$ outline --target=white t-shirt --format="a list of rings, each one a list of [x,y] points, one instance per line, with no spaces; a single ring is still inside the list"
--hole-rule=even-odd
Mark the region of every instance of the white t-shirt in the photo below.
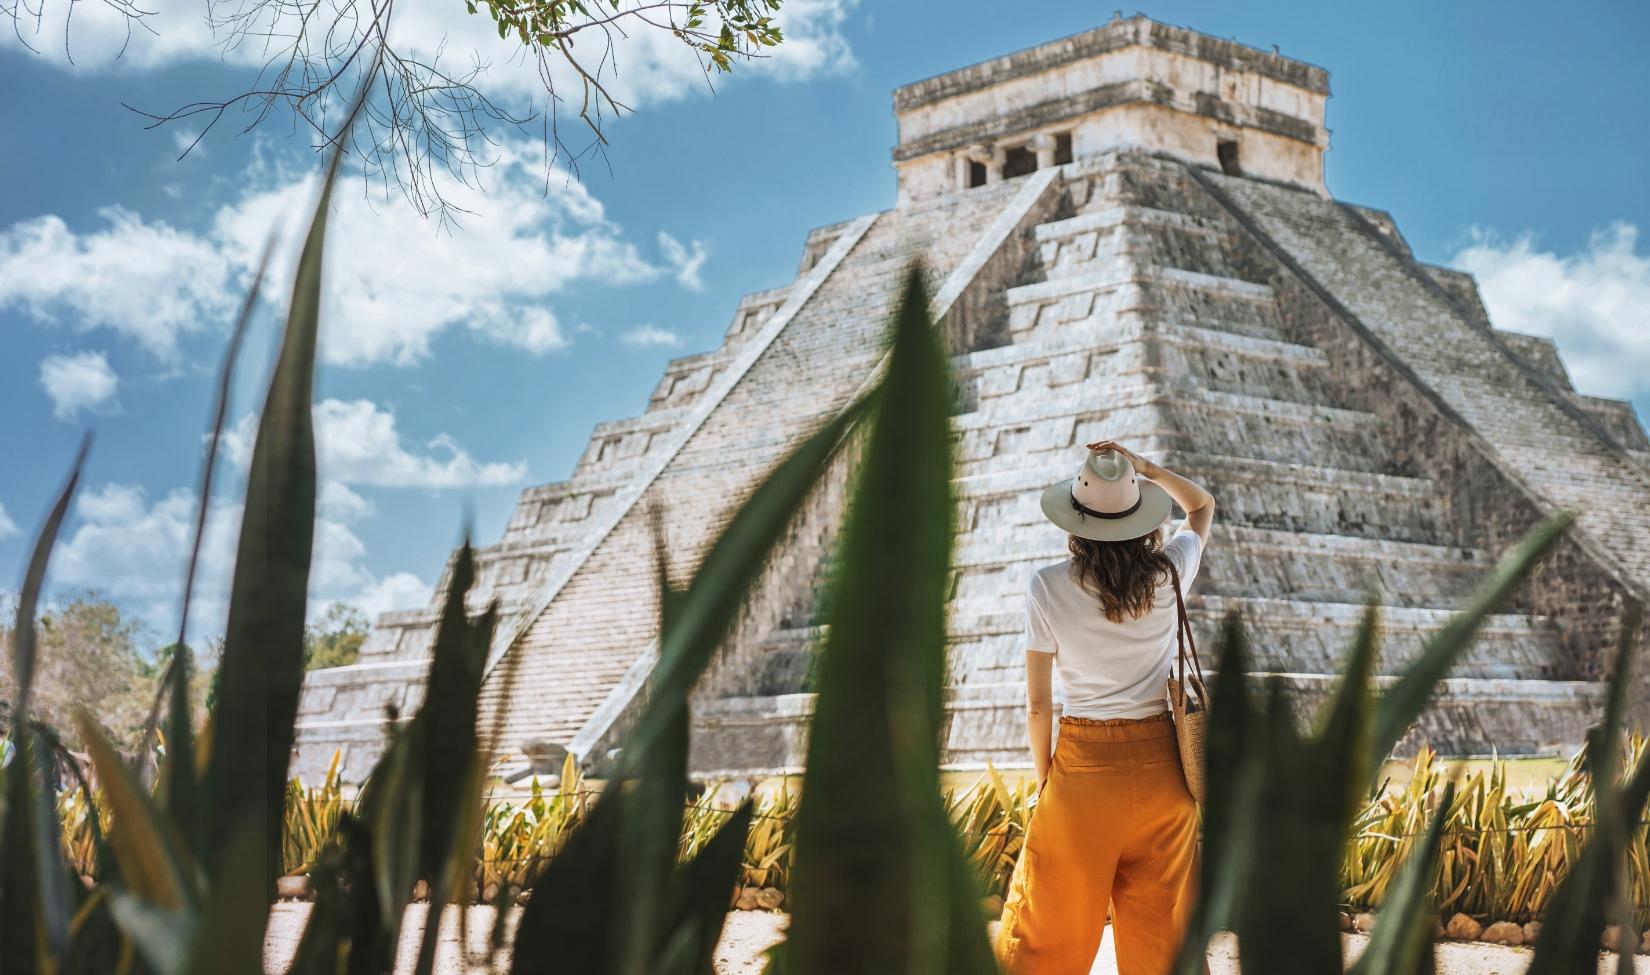
[[[1115,624],[1104,616],[1097,598],[1078,584],[1068,559],[1033,571],[1028,584],[1026,619],[1026,649],[1055,654],[1055,665],[1064,693],[1064,715],[1094,719],[1141,718],[1167,711],[1166,680],[1170,675],[1176,649],[1176,604],[1170,583],[1158,590],[1152,610],[1140,617]],[[1200,564],[1202,541],[1194,531],[1182,528],[1163,548],[1179,572],[1183,595],[1191,585]]]

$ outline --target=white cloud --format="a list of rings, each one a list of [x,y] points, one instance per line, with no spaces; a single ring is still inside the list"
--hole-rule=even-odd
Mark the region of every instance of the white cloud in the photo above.
[[[40,384],[54,404],[54,413],[60,419],[71,420],[81,411],[101,409],[111,403],[118,392],[119,379],[102,352],[84,352],[71,355],[52,355],[43,360],[40,367]]]
[[[1497,327],[1554,338],[1577,388],[1587,393],[1623,397],[1650,392],[1650,284],[1650,257],[1638,249],[1638,227],[1622,221],[1592,233],[1585,248],[1567,256],[1540,248],[1537,236],[1528,230],[1509,241],[1489,232],[1474,228],[1467,244],[1455,254],[1452,264],[1475,275],[1493,322]]]
[[[98,211],[106,227],[85,233],[74,233],[60,217],[48,215],[22,221],[0,231],[0,310],[17,308],[39,321],[65,324],[79,331],[104,328],[133,341],[165,360],[173,359],[180,334],[198,330],[233,309],[234,268],[226,254],[212,241],[158,222],[147,222],[125,208],[111,207]]]
[[[110,483],[84,492],[76,503],[74,524],[54,553],[53,578],[59,587],[95,589],[122,604],[162,634],[176,627],[183,577],[193,536],[197,501],[194,492],[179,487],[154,500],[137,485]],[[310,610],[317,615],[333,602],[346,602],[374,615],[385,608],[404,608],[428,597],[429,587],[407,572],[399,572],[380,579],[363,565],[367,548],[349,524],[352,519],[330,510],[324,493],[315,528],[315,547],[311,570]],[[190,615],[197,621],[192,637],[222,632],[242,511],[238,502],[215,501],[211,509],[197,577],[196,599]]]
[[[353,602],[370,619],[374,619],[381,613],[420,608],[428,604],[433,592],[433,586],[409,572],[397,572],[380,580],[362,592]]]
[[[371,201],[346,180],[336,195],[327,244],[328,263],[322,326],[321,358],[334,365],[414,364],[430,356],[433,341],[448,331],[465,331],[489,342],[539,355],[567,348],[571,342],[547,302],[575,284],[630,285],[670,276],[694,288],[706,255],[700,241],[688,248],[661,234],[667,266],[646,259],[585,186],[558,169],[547,185],[533,146],[503,146],[496,164],[482,170],[477,187],[449,179],[443,186],[449,201],[469,214],[460,223],[444,227],[418,214],[398,197]],[[288,235],[269,274],[271,301],[284,301],[297,253],[297,218],[312,206],[314,180],[276,176],[218,211],[202,234],[179,230],[116,207],[102,211],[106,227],[78,234],[57,216],[36,217],[0,232],[0,311],[13,306],[42,321],[113,330],[171,363],[184,335],[227,324],[271,228],[283,227]]]
[[[370,200],[346,182],[337,194],[329,223],[327,281],[323,307],[322,356],[329,363],[358,366],[385,363],[409,365],[428,357],[434,339],[448,330],[465,329],[488,340],[537,354],[564,348],[568,343],[545,300],[575,284],[627,285],[658,279],[665,271],[647,260],[605,215],[604,206],[583,186],[558,169],[548,183],[534,147],[504,146],[496,163],[480,172],[476,187],[445,178],[442,189],[451,204],[470,215],[441,228],[397,198]],[[297,179],[251,195],[217,213],[211,235],[248,267],[271,228],[287,214],[304,212],[311,204],[313,181]],[[282,248],[283,264],[271,270],[274,282],[289,280],[295,244]]]
[[[438,434],[427,441],[424,452],[411,449],[403,442],[394,413],[368,400],[346,401],[328,398],[317,404],[314,411],[318,471],[323,481],[322,502],[341,512],[361,512],[366,501],[347,489],[346,485],[411,488],[434,490],[508,485],[521,481],[527,472],[525,462],[479,462],[446,434]],[[248,414],[226,433],[224,439],[225,456],[241,467],[249,464],[256,431],[254,418]]]
[[[681,345],[682,340],[678,333],[649,324],[643,324],[632,329],[621,336],[621,340],[627,344],[642,347],[676,347]]]
[[[673,270],[678,283],[689,290],[700,291],[704,288],[700,275],[700,271],[708,256],[702,242],[697,240],[691,241],[691,247],[685,246],[665,231],[660,231],[657,236],[658,242],[667,262]]]
[[[214,35],[203,8],[186,3],[162,6],[134,28],[108,4],[75,3],[70,0],[42,0],[43,15],[37,24],[25,17],[21,40],[9,29],[0,33],[0,49],[32,47],[31,54],[60,67],[82,73],[144,71],[186,62],[222,62],[245,67],[261,67],[270,56],[284,54],[251,37],[236,43],[227,34]],[[529,58],[513,37],[501,40],[485,11],[470,16],[461,2],[417,4],[396,8],[390,37],[403,55],[430,60],[440,53],[440,64],[460,74],[474,63],[483,66],[478,85],[496,99],[542,102],[545,95],[538,62]],[[611,57],[603,57],[603,44],[594,33],[578,35],[580,55],[588,69],[602,71],[603,83],[617,100],[633,109],[709,92],[725,78],[707,76],[695,51],[666,31],[629,21],[622,35],[615,33]],[[786,82],[849,72],[858,66],[842,28],[858,0],[787,0],[777,16],[785,41],[753,62],[737,65],[732,77],[763,76]],[[320,4],[306,33],[314,37],[332,37],[335,31],[353,32],[354,26],[338,19],[349,4]],[[554,59],[544,67],[567,104],[580,103],[578,81],[571,68]],[[279,41],[296,33],[296,22],[269,24],[267,16],[254,26]],[[65,17],[72,11],[71,64],[64,50]]]
[[[2,539],[19,534],[20,530],[16,524],[9,516],[3,504],[4,503],[0,503],[0,539]]]

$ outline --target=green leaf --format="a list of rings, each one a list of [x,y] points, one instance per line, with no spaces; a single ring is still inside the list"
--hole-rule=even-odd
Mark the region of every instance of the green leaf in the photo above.
[[[466,598],[474,579],[474,557],[467,536],[455,561],[435,638],[424,700],[415,720],[424,726],[421,780],[423,784],[423,836],[417,876],[436,884],[451,852],[451,828],[469,797],[454,789],[452,784],[463,781],[477,751],[477,700],[485,663],[486,643],[480,643],[467,615]],[[489,635],[492,627],[490,612],[483,620]]]
[[[205,856],[205,844],[200,817],[190,693],[193,666],[191,650],[187,643],[192,599],[213,495],[217,461],[230,405],[234,376],[247,329],[257,307],[276,238],[272,233],[264,247],[231,332],[219,372],[206,455],[203,460],[194,529],[181,600],[179,627],[164,682],[169,701],[166,731],[165,807],[195,857]],[[159,716],[152,713],[141,748],[151,748],[150,733]]]
[[[36,538],[19,594],[11,643],[13,677],[16,687],[11,719],[14,727],[22,727],[26,720],[37,651],[37,634],[35,628],[35,614],[52,550],[71,501],[76,491],[92,439],[88,433],[82,440],[66,482],[59,492]]]
[[[1429,642],[1425,650],[1384,693],[1377,707],[1373,736],[1370,745],[1370,767],[1378,767],[1430,700],[1433,691],[1469,646],[1485,618],[1503,604],[1504,600],[1522,583],[1539,561],[1561,540],[1575,522],[1574,513],[1564,512],[1554,515],[1526,535],[1524,539],[1501,559],[1493,573],[1449,624]]]
[[[1433,968],[1432,948],[1436,915],[1430,894],[1436,872],[1443,826],[1454,801],[1456,786],[1452,781],[1447,786],[1419,847],[1414,849],[1384,901],[1378,923],[1365,950],[1351,970],[1351,975],[1431,975]]]
[[[425,742],[425,729],[416,721],[396,732],[394,741],[384,759],[375,769],[373,801],[362,810],[371,830],[375,889],[380,909],[380,927],[387,932],[398,931],[403,908],[410,899],[413,885],[418,878],[424,825],[422,819],[424,787],[421,758]]]
[[[1339,893],[1337,870],[1340,862],[1339,797],[1327,797],[1303,773],[1309,747],[1297,731],[1289,690],[1280,678],[1268,680],[1265,719],[1252,743],[1263,769],[1249,838],[1253,866],[1245,880],[1235,921],[1244,969],[1285,975],[1304,975],[1340,970],[1341,954],[1335,907]]]
[[[640,975],[649,971],[659,953],[671,950],[667,914],[677,886],[675,863],[681,832],[686,781],[689,725],[688,698],[690,683],[672,679],[655,683],[644,708],[645,716],[664,715],[663,731],[648,745],[632,749],[623,767],[634,771],[634,780],[609,783],[624,788],[617,845],[611,858],[619,872],[617,919],[618,973]],[[669,577],[665,554],[670,550],[663,524],[663,507],[649,509],[659,607],[661,643],[671,640],[685,597],[676,591]],[[686,944],[676,943],[675,951],[688,951]]]
[[[264,868],[261,832],[254,823],[247,823],[235,831],[212,882],[212,897],[207,901],[185,971],[186,975],[216,975],[229,972],[255,973],[262,970],[266,904],[259,885]]]
[[[607,973],[613,970],[615,946],[610,938],[617,880],[612,851],[618,835],[620,790],[610,786],[597,801],[584,822],[568,839],[532,886],[530,898],[518,923],[510,971],[516,975],[542,975],[547,972]]]
[[[1528,975],[1548,975],[1593,970],[1607,917],[1607,907],[1616,894],[1618,879],[1625,866],[1623,853],[1650,791],[1650,749],[1623,788],[1619,783],[1621,721],[1632,676],[1636,637],[1642,620],[1640,609],[1632,608],[1622,622],[1616,664],[1606,705],[1604,722],[1588,732],[1587,758],[1594,791],[1595,828],[1577,859],[1547,903]]]
[[[5,771],[6,793],[0,834],[0,972],[47,973],[63,941],[53,937],[48,919],[54,900],[60,909],[62,898],[53,896],[52,879],[60,862],[54,846],[47,845],[51,821],[56,817],[46,791],[36,779],[40,754],[39,740],[28,725],[15,726],[11,737],[15,751]]]
[[[86,747],[115,821],[109,838],[119,864],[123,885],[149,906],[177,912],[195,904],[195,866],[173,824],[161,816],[150,797],[87,712],[82,708],[75,714],[76,727]]]
[[[875,395],[875,424],[868,434],[832,586],[830,628],[819,666],[819,688],[796,827],[796,857],[789,894],[794,913],[786,951],[787,970],[798,973],[879,972],[995,972],[976,901],[959,915],[954,887],[965,868],[941,803],[937,772],[944,672],[946,590],[954,528],[948,363],[929,313],[921,271],[913,267],[901,295],[886,374]]]
[[[1370,686],[1378,658],[1379,620],[1378,604],[1372,601],[1366,608],[1357,631],[1346,671],[1325,713],[1323,726],[1311,749],[1311,758],[1321,791],[1340,797],[1344,813],[1342,833],[1348,828],[1374,768],[1379,766],[1370,759],[1374,703]]]
[[[11,739],[16,752],[4,772],[5,803],[0,808],[0,971],[28,973],[47,970],[68,947],[67,919],[69,904],[54,801],[40,774],[41,763],[51,761],[27,716],[37,649],[35,613],[55,541],[79,482],[91,441],[89,435],[83,439],[67,479],[38,531],[20,590],[12,635],[12,672],[16,687],[11,717]]]
[[[327,171],[299,262],[282,345],[259,422],[251,460],[219,674],[210,757],[204,782],[207,866],[213,872],[240,822],[254,819],[263,831],[266,862],[262,887],[267,902],[274,902],[274,881],[281,871],[281,826],[286,777],[303,674],[303,641],[316,507],[316,471],[311,410],[327,211],[341,155],[335,151]]]
[[[1204,852],[1201,863],[1200,896],[1182,944],[1175,971],[1181,975],[1203,975],[1207,945],[1215,932],[1233,927],[1240,894],[1252,868],[1250,835],[1255,828],[1264,757],[1252,741],[1262,720],[1249,689],[1247,637],[1240,614],[1235,609],[1223,619],[1206,741],[1206,799],[1203,811]]]
[[[199,920],[188,910],[164,908],[133,894],[118,890],[111,893],[110,907],[113,918],[157,975],[183,975],[188,964],[190,947],[199,929]]]
[[[738,879],[746,840],[754,810],[748,799],[739,806],[682,870],[679,895],[670,940],[680,939],[685,944],[682,967],[673,970],[681,975],[695,975],[713,971],[715,950],[725,922],[730,895]],[[673,969],[660,968],[661,975]]]

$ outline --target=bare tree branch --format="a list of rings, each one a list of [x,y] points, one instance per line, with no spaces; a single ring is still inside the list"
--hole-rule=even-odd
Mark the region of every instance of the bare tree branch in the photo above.
[[[449,177],[465,185],[478,186],[480,171],[495,162],[501,138],[516,133],[533,134],[544,143],[546,181],[558,165],[577,174],[584,159],[606,155],[606,126],[631,109],[616,92],[620,49],[634,30],[664,33],[691,52],[707,82],[782,41],[774,19],[782,0],[422,0],[428,3],[464,4],[471,16],[490,16],[501,44],[532,61],[544,94],[525,110],[487,93],[490,64],[478,50],[460,67],[450,67],[445,37],[413,39],[432,55],[423,58],[390,41],[397,0],[206,0],[208,22],[222,54],[245,57],[254,50],[262,62],[251,85],[223,99],[194,101],[164,112],[123,105],[147,119],[149,129],[179,124],[196,130],[180,159],[226,118],[245,133],[283,117],[321,152],[343,139],[368,185],[397,190],[422,213],[446,220],[461,210],[442,191]],[[23,26],[32,23],[38,35],[49,3],[65,3],[65,51],[75,6],[88,0],[0,0],[0,16],[9,16],[19,40],[28,45]],[[135,29],[154,33],[138,0],[96,0],[124,18],[129,39]],[[353,129],[340,128],[349,97],[362,89],[374,92]],[[573,111],[580,124],[575,132],[563,131],[562,112]]]

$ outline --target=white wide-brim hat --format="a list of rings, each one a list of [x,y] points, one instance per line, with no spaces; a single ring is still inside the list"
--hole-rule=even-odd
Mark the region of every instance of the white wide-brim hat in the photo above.
[[[1172,503],[1168,494],[1157,484],[1138,478],[1130,461],[1120,451],[1090,451],[1077,475],[1048,486],[1041,496],[1041,510],[1051,522],[1072,535],[1097,541],[1124,541],[1145,536],[1159,528],[1171,515]]]

